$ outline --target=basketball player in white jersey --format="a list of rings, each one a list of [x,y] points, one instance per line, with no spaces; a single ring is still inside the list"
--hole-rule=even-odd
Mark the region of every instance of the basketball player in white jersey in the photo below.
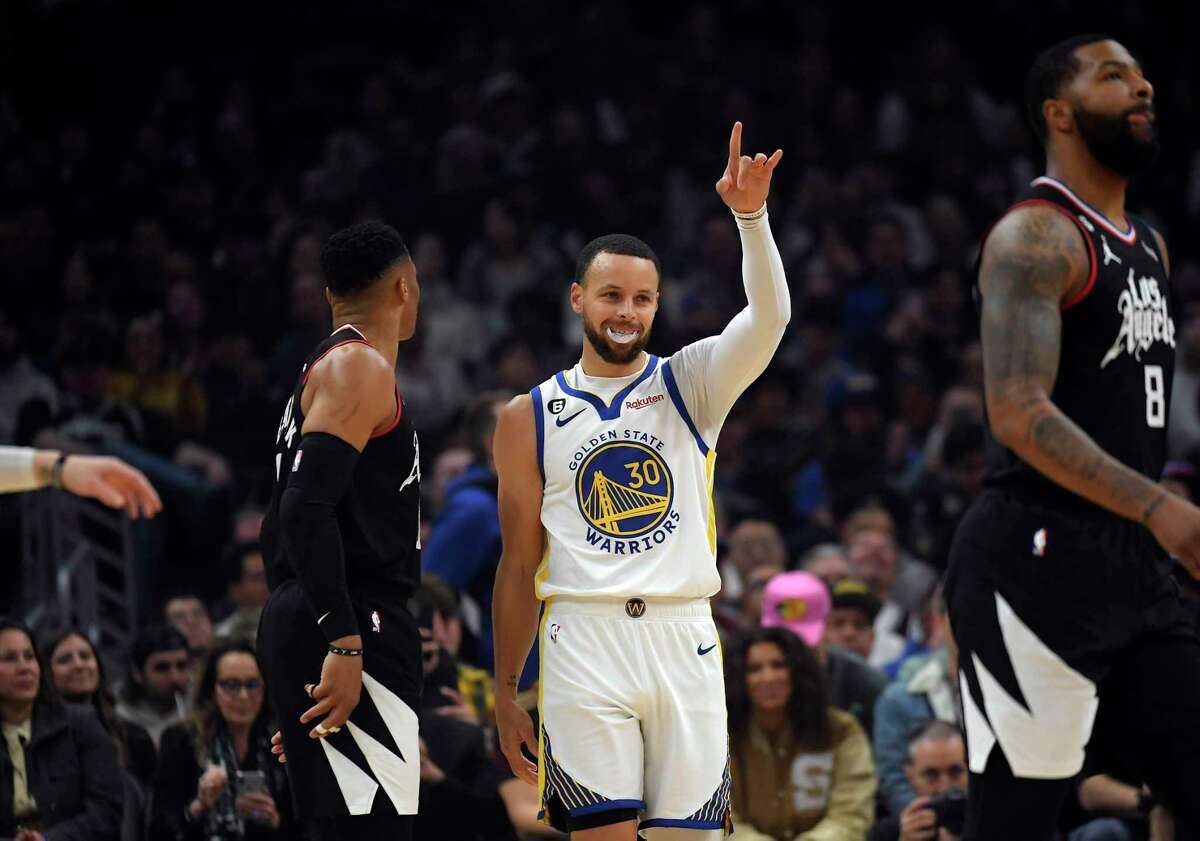
[[[662,360],[644,352],[659,301],[660,269],[653,250],[626,234],[601,237],[582,249],[570,295],[585,336],[581,361],[508,404],[498,418],[495,446],[503,545],[493,604],[497,685],[496,712],[503,750],[517,776],[538,786],[544,819],[582,841],[632,841],[640,830],[647,839],[718,837],[729,828],[729,777],[723,671],[709,600],[719,589],[712,498],[714,451],[720,428],[735,399],[767,368],[791,314],[783,266],[768,225],[765,201],[781,153],[741,156],[741,123],[730,136],[727,168],[715,188],[734,214],[743,244],[743,277],[748,304],[723,331]],[[536,633],[541,651],[540,734],[535,738],[531,717],[515,702],[516,685]],[[536,766],[523,752],[539,755]],[[546,604],[539,624],[539,600]]]

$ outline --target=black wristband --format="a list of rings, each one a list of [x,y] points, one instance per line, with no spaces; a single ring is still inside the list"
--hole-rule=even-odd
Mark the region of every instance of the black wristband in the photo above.
[[[330,645],[328,648],[329,653],[341,656],[362,656],[364,652],[364,649],[348,649]]]
[[[68,457],[66,453],[60,453],[53,465],[51,470],[49,483],[53,488],[60,489],[64,488],[62,479],[65,463]]]

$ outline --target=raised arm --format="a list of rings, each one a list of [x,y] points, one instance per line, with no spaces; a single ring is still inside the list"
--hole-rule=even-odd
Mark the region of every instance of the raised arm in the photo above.
[[[335,349],[310,372],[301,403],[305,418],[300,444],[280,502],[280,542],[296,571],[299,586],[329,644],[340,649],[362,649],[362,640],[346,583],[342,541],[335,512],[349,487],[359,455],[374,431],[386,427],[395,416],[395,373],[379,353],[359,343]],[[303,723],[328,714],[309,734],[317,738],[342,726],[358,702],[361,686],[361,657],[329,654],[325,658],[319,683],[309,693],[318,702],[300,718]]]
[[[988,418],[993,436],[1038,471],[1065,488],[1121,516],[1147,525],[1166,549],[1180,558],[1194,575],[1200,574],[1200,510],[1107,454],[1051,401],[1061,352],[1061,303],[1084,285],[1090,264],[1078,231],[1069,219],[1050,208],[1030,207],[1013,211],[996,225],[985,244],[980,274],[982,301],[981,325]]]
[[[534,592],[534,578],[543,555],[545,539],[541,519],[543,481],[538,464],[533,401],[528,394],[512,400],[498,415],[494,441],[494,455],[498,481],[498,501],[503,547],[494,587],[493,604],[496,692],[496,715],[501,747],[515,775],[526,782],[537,784],[537,767],[522,755],[521,744],[536,756],[539,747],[530,715],[517,704],[516,697],[520,675],[537,633],[539,603]]]
[[[737,122],[731,132],[726,169],[716,184],[717,192],[734,213],[743,248],[742,275],[748,305],[734,317],[719,336],[696,343],[682,351],[673,367],[690,408],[706,437],[713,437],[734,402],[768,365],[782,337],[791,313],[790,298],[782,260],[771,233],[766,206],[772,175],[783,154],[778,148],[769,158],[761,152],[752,158],[741,154],[742,123]]]

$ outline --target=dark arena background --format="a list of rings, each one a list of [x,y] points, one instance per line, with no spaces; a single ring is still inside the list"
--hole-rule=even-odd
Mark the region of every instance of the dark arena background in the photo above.
[[[747,152],[785,150],[767,204],[791,291],[792,319],[771,365],[738,401],[720,433],[715,491],[723,589],[713,608],[731,638],[761,620],[763,587],[779,572],[808,569],[829,585],[833,612],[872,640],[826,636],[870,660],[852,679],[821,650],[830,701],[859,719],[869,772],[854,783],[871,803],[867,821],[828,811],[826,794],[790,800],[787,835],[744,824],[734,839],[859,839],[901,809],[910,719],[879,717],[886,698],[946,651],[948,636],[937,586],[957,523],[980,489],[984,460],[983,364],[972,288],[981,235],[1045,165],[1024,113],[1024,76],[1039,50],[1069,35],[1105,31],[1131,49],[1154,86],[1162,153],[1152,173],[1131,183],[1128,207],[1162,232],[1170,248],[1177,355],[1164,482],[1191,497],[1200,464],[1200,62],[1187,3],[970,2],[940,5],[827,2],[653,3],[619,2],[121,2],[117,0],[0,0],[0,444],[119,456],[145,473],[164,500],[157,518],[137,521],[53,489],[0,498],[0,610],[34,629],[44,670],[71,697],[61,629],[78,628],[105,665],[92,689],[127,780],[121,841],[200,838],[178,815],[199,793],[158,726],[214,708],[201,679],[205,654],[229,637],[252,642],[266,587],[256,538],[273,479],[274,434],[301,363],[332,328],[318,254],[331,232],[376,217],[402,232],[418,271],[422,292],[418,333],[400,348],[396,377],[420,439],[425,614],[439,653],[426,661],[420,841],[562,837],[536,822],[535,791],[513,777],[495,743],[489,605],[500,541],[480,403],[522,393],[580,358],[579,330],[566,298],[579,249],[601,233],[630,232],[651,244],[663,261],[662,299],[648,350],[663,356],[721,329],[745,305],[738,231],[713,187],[724,165],[731,123],[743,121]],[[1063,806],[1062,838],[1085,839],[1089,820],[1112,815],[1105,838],[1172,838],[1136,804],[1140,780],[1126,779],[1108,807],[1082,796]],[[248,819],[213,838],[301,838],[271,764],[263,760],[279,821]],[[181,644],[164,626],[183,632],[190,672],[149,674]],[[120,722],[135,721],[153,738],[135,747]],[[884,628],[879,609],[900,606],[897,624]]]

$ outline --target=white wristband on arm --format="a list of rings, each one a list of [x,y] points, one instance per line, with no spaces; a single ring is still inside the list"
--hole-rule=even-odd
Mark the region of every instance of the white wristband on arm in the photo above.
[[[739,228],[744,229],[752,229],[757,227],[762,219],[766,217],[767,211],[767,207],[765,203],[757,210],[750,213],[741,213],[736,211],[732,211]]]
[[[23,447],[0,446],[0,493],[7,493],[34,490],[42,486],[35,473],[35,449]]]

